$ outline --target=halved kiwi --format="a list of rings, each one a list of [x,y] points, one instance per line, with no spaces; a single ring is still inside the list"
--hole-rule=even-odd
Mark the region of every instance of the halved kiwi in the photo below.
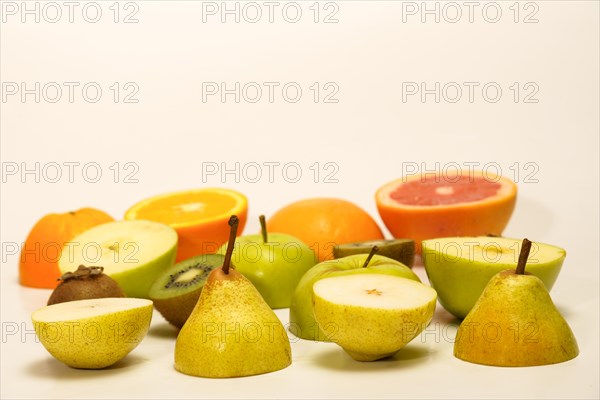
[[[223,266],[224,256],[216,254],[208,254],[190,258],[176,264],[162,273],[155,281],[149,291],[149,297],[154,303],[155,308],[161,313],[166,320],[176,327],[180,329],[184,324],[190,315],[198,300],[206,279],[213,269]]]
[[[374,245],[379,247],[377,254],[383,256],[399,261],[409,267],[412,267],[414,262],[415,244],[413,240],[407,239],[392,239],[388,240],[376,240],[360,242],[355,242],[337,245],[333,249],[334,258],[340,258],[356,254],[369,254]]]

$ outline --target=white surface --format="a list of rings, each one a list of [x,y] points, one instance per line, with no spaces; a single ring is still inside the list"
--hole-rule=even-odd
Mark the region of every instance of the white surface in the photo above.
[[[97,162],[103,174],[99,183],[86,182],[79,167],[71,183],[65,166],[62,179],[55,184],[31,175],[3,177],[1,198],[2,290],[1,398],[169,398],[265,398],[395,398],[402,397],[599,398],[599,199],[598,2],[588,1],[539,1],[538,24],[512,23],[511,2],[501,2],[505,16],[496,24],[486,23],[477,13],[475,23],[421,23],[418,17],[402,22],[402,2],[339,2],[338,24],[314,24],[304,2],[305,19],[294,25],[278,19],[272,24],[202,22],[202,2],[139,2],[138,24],[113,24],[109,3],[102,3],[106,17],[100,23],[22,23],[13,18],[0,25],[1,82],[98,82],[105,92],[100,102],[91,104],[80,98],[56,103],[10,100],[0,103],[1,153],[3,168],[14,165],[32,168],[34,163]],[[52,359],[33,335],[29,314],[45,303],[50,291],[21,288],[17,283],[17,257],[8,247],[23,242],[31,226],[45,213],[94,206],[120,217],[130,205],[148,196],[173,190],[209,186],[233,187],[249,196],[251,214],[272,213],[288,202],[311,196],[336,196],[355,201],[379,220],[373,198],[376,189],[412,166],[434,168],[436,162],[443,166],[473,162],[498,164],[505,175],[519,181],[518,205],[505,233],[566,247],[568,256],[551,295],[574,330],[582,352],[578,358],[560,365],[519,369],[491,368],[464,363],[451,356],[455,327],[445,325],[452,319],[440,308],[424,340],[417,338],[395,360],[366,364],[354,362],[335,345],[302,341],[293,342],[293,366],[276,373],[231,381],[190,378],[173,370],[174,331],[156,314],[149,335],[122,363],[103,371],[73,371]],[[298,82],[305,92],[300,102],[202,102],[202,82]],[[402,82],[497,82],[505,91],[499,103],[488,103],[478,96],[473,103],[402,101]],[[226,163],[228,168],[268,162],[298,163],[303,177],[295,184],[278,169],[271,182],[264,166],[262,179],[255,183],[233,176],[202,176],[202,162]],[[314,82],[337,82],[337,104],[313,103],[309,86]],[[113,103],[109,86],[114,82],[136,82],[138,104]],[[511,83],[537,83],[537,104],[513,103]],[[136,163],[138,183],[124,183],[126,162]],[[337,183],[325,183],[324,175],[336,168]],[[321,173],[315,184],[311,165],[318,161]],[[117,184],[110,165],[120,162]],[[533,171],[537,183],[526,182],[525,176]],[[287,310],[277,312],[285,323]],[[245,232],[257,231],[254,221]],[[7,335],[16,326],[19,334]]]

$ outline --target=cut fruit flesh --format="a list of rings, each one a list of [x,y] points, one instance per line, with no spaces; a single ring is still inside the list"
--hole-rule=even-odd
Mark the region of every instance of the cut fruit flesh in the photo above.
[[[510,180],[500,176],[487,175],[480,171],[458,171],[453,175],[439,176],[433,175],[417,176],[401,178],[383,186],[376,192],[376,203],[381,218],[392,235],[397,238],[409,238],[415,241],[417,254],[421,253],[421,242],[426,239],[459,236],[501,235],[509,221],[515,207],[517,192],[517,185]]]
[[[497,176],[492,176],[488,178],[483,174],[462,172],[454,176],[444,178],[430,175],[405,178],[389,183],[380,189],[377,194],[377,199],[383,204],[399,207],[415,207],[458,206],[466,204],[492,201],[512,195],[516,190],[515,184],[510,180]]]
[[[150,221],[137,220],[133,221],[120,221],[103,224],[90,229],[79,235],[66,245],[62,253],[59,263],[60,268],[63,273],[75,270],[79,264],[104,266],[104,273],[110,276],[129,270],[158,258],[174,247],[177,243],[177,235],[175,231],[163,224]]]
[[[97,299],[83,300],[61,303],[45,307],[35,311],[32,315],[32,319],[37,322],[42,322],[49,323],[66,321],[79,320],[140,308],[147,307],[153,304],[151,300],[132,298],[105,298]]]
[[[195,225],[223,218],[227,218],[231,215],[241,213],[243,209],[247,207],[247,201],[245,197],[237,192],[225,189],[210,188],[208,189],[194,190],[170,193],[152,197],[136,204],[127,211],[124,219],[146,219],[167,224],[175,228]]]
[[[323,279],[316,282],[313,287],[314,294],[332,303],[360,307],[379,309],[390,309],[397,310],[418,308],[436,298],[437,294],[432,288],[415,281],[395,276],[372,274],[363,274],[332,277]]]
[[[516,268],[521,248],[521,241],[516,239],[501,237],[448,237],[428,240],[423,243],[424,253],[432,258],[437,257],[450,263],[472,263],[477,261],[492,264],[494,269],[512,269]],[[564,249],[544,243],[533,242],[528,262],[528,266],[535,268],[535,264],[545,264],[565,257]],[[460,267],[464,264],[454,265]]]
[[[202,288],[206,279],[212,270],[223,265],[224,257],[221,255],[211,254],[209,255],[197,256],[178,263],[164,272],[157,279],[150,290],[150,298],[155,299],[167,299],[176,297]]]

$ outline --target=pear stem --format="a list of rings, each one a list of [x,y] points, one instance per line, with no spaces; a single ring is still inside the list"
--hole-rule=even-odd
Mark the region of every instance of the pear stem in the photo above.
[[[526,238],[524,240],[523,238],[522,246],[517,266],[515,273],[521,275],[525,274],[525,269],[528,257],[531,249],[532,244],[533,243]]]
[[[266,220],[264,215],[260,215],[259,218],[261,228],[261,232],[263,241],[263,243],[267,243],[268,241],[268,237],[266,225]]]
[[[228,244],[226,251],[225,258],[222,269],[225,274],[228,274],[232,255],[235,243],[239,221],[238,217],[236,215],[232,215],[230,218],[228,223],[231,228],[230,233]]]
[[[377,253],[379,249],[378,246],[373,246],[365,262],[362,267],[362,268],[366,268],[370,262],[373,256]]]

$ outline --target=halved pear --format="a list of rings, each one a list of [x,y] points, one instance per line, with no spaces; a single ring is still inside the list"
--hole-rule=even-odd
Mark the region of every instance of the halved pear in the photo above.
[[[77,236],[64,246],[58,265],[62,273],[76,270],[79,265],[96,265],[104,267],[104,273],[114,279],[129,297],[148,298],[149,289],[160,273],[174,264],[177,248],[178,234],[170,227],[161,223],[142,220],[131,220],[106,223],[92,228]]]
[[[103,298],[97,299],[72,301],[44,307],[32,313],[32,319],[37,336],[50,354],[60,361],[74,368],[93,369],[98,369],[107,367],[122,359],[137,346],[146,335],[151,321],[153,308],[151,300],[132,298]]]
[[[426,328],[432,319],[436,304],[437,295],[434,289],[419,282],[395,276],[378,274],[363,274],[329,277],[316,282],[313,287],[314,316],[322,332],[330,332],[330,339],[338,344],[354,359],[360,361],[373,361],[394,355]]]

